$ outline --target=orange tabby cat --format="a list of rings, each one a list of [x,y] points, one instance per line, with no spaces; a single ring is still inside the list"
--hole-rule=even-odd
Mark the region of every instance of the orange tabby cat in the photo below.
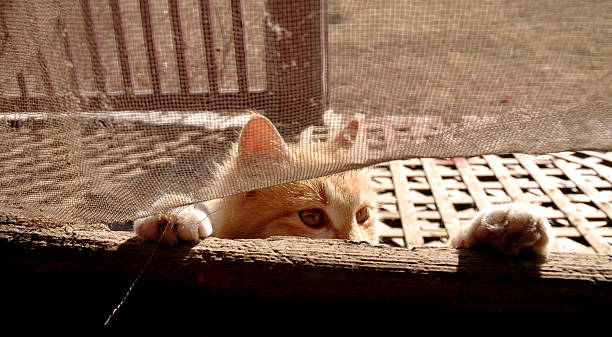
[[[333,238],[378,243],[381,223],[377,215],[376,191],[372,188],[367,168],[323,177],[277,185],[177,209],[169,214],[149,216],[135,221],[134,226],[137,235],[146,240],[160,240],[168,244],[174,244],[181,240],[196,242],[207,236],[226,238],[264,238],[277,235],[291,235],[315,238]],[[318,144],[286,144],[271,122],[261,115],[253,115],[242,131],[229,161],[219,168],[216,181],[217,186],[238,187],[245,176],[265,179],[266,175],[280,176],[290,180],[295,163],[310,165],[312,169],[328,160],[339,160],[350,155],[359,129],[359,120],[352,120],[329,142]],[[524,250],[531,250],[544,255],[548,249],[551,231],[547,220],[532,206],[517,204],[492,206],[478,214],[468,230],[449,241],[453,246],[468,247],[481,244],[488,244],[509,255],[515,255]],[[162,204],[169,199],[189,201],[180,195],[169,195],[160,199],[157,204]]]

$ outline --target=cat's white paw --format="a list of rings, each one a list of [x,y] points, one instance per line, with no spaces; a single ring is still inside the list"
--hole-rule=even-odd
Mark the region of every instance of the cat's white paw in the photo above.
[[[546,218],[538,206],[516,203],[491,206],[477,214],[468,230],[452,240],[452,245],[465,248],[477,245],[486,245],[494,248],[508,255],[516,255],[525,251],[532,251],[539,255],[545,255],[552,240],[552,230]]]
[[[134,231],[142,240],[159,241],[171,245],[177,244],[179,240],[198,243],[200,239],[210,236],[212,233],[212,226],[209,219],[208,214],[199,209],[195,208],[193,204],[186,207],[175,210],[167,214],[162,214],[145,217],[134,221]]]

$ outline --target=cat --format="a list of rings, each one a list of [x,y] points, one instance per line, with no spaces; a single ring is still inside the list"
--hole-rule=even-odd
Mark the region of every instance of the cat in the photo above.
[[[307,180],[297,181],[251,191],[175,209],[169,213],[150,216],[134,220],[134,230],[141,239],[161,242],[172,245],[180,241],[195,242],[209,236],[237,239],[288,235],[315,238],[342,239],[379,244],[381,223],[377,211],[376,192],[370,183],[369,170],[365,168]],[[215,180],[219,186],[231,186],[246,176],[270,172],[280,173],[290,171],[292,162],[310,163],[313,167],[325,160],[342,160],[342,156],[348,156],[355,144],[360,123],[358,119],[353,119],[330,141],[317,144],[287,144],[270,121],[261,115],[253,114],[242,130],[227,162],[220,166]],[[516,255],[524,251],[530,251],[540,255],[546,255],[552,239],[552,231],[546,218],[536,206],[517,203],[492,206],[480,212],[474,219],[468,229],[449,240],[451,246],[466,248],[481,245],[488,245],[508,255]],[[156,207],[170,200],[188,202],[188,198],[178,194],[164,196],[152,206]]]

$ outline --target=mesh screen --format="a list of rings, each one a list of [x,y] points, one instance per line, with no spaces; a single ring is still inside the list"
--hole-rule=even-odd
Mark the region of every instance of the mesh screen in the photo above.
[[[207,200],[273,184],[319,176],[389,160],[413,157],[445,157],[514,152],[537,153],[587,149],[612,150],[612,1],[557,0],[525,1],[263,0],[16,0],[0,2],[0,171],[0,212],[8,215],[57,221],[125,221],[161,210],[150,206],[165,193],[183,193],[195,200]],[[211,188],[216,165],[224,161],[252,110],[266,116],[274,123],[287,142],[317,143],[328,139],[354,117],[361,120],[353,155],[313,164],[298,161],[284,173],[248,178],[233,186]],[[313,157],[321,147],[312,147]]]

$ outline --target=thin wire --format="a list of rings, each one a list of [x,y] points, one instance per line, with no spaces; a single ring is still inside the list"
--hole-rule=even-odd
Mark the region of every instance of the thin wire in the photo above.
[[[166,225],[163,231],[159,237],[154,248],[148,258],[146,262],[133,282],[120,302],[114,310],[113,310],[104,323],[104,326],[108,326],[108,324],[115,314],[122,306],[128,297],[131,293],[135,285],[143,274],[146,268],[150,265],[151,261],[159,246],[161,241],[165,234],[167,229],[172,226],[172,223],[169,221]]]
[[[153,249],[146,262],[133,282],[120,302],[117,306],[111,313],[108,317],[103,326],[108,326],[109,322],[113,318],[115,314],[122,306],[128,297],[131,293],[135,285],[141,277],[146,269],[150,264],[154,255],[156,252],[168,228],[173,226],[172,221],[168,221],[163,231],[159,237],[154,248]],[[210,217],[210,215],[215,213],[219,210],[214,211],[209,213],[206,213],[206,217],[199,222],[201,223]],[[170,220],[171,218],[163,214],[161,214]]]

